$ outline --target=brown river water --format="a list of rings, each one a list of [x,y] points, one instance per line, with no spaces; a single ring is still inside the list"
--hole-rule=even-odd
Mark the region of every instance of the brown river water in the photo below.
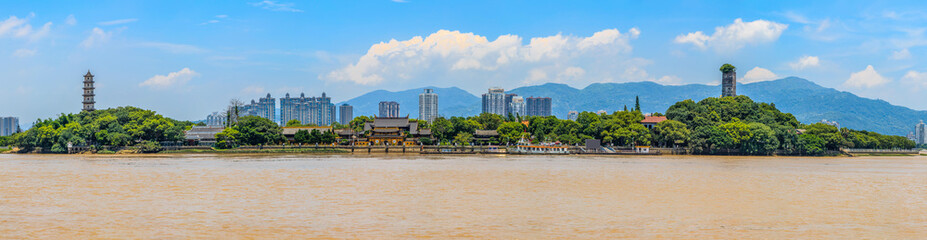
[[[476,156],[372,155],[186,155],[104,156],[27,155],[0,154],[0,238],[7,239],[191,239],[252,239],[357,238],[361,239],[458,238],[499,239],[601,239],[626,238],[675,239],[707,238],[712,239],[927,239],[927,157],[788,158],[774,157],[709,157],[685,156],[627,157],[575,156]]]

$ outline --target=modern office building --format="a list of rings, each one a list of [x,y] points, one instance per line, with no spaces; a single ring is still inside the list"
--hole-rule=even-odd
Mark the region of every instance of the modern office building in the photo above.
[[[285,97],[280,99],[280,123],[283,127],[289,120],[298,120],[303,124],[314,124],[320,126],[327,126],[335,122],[336,110],[335,105],[331,103],[331,99],[323,92],[321,97],[307,97],[302,92],[298,98],[291,98],[288,92]]]
[[[526,113],[527,112],[525,100],[523,97],[519,96],[513,96],[510,101],[507,107],[508,114],[510,114],[515,117],[522,117],[527,116]]]
[[[272,96],[268,93],[265,98],[261,98],[257,101],[252,100],[250,104],[244,105],[240,115],[243,116],[257,116],[265,118],[275,122],[276,116],[276,99],[271,97]]]
[[[722,97],[729,97],[736,96],[736,70],[732,69],[726,72],[722,72]]]
[[[433,89],[424,89],[424,92],[419,94],[419,120],[423,120],[431,122],[438,116],[438,96]]]
[[[82,93],[83,98],[82,103],[83,106],[82,111],[94,111],[95,109],[94,77],[89,70],[84,76],[83,83],[83,95]]]
[[[399,103],[394,101],[381,101],[379,104],[379,113],[378,117],[385,118],[398,118],[400,113],[399,112]]]
[[[506,109],[506,96],[503,88],[490,88],[487,93],[482,95],[482,113],[490,113],[505,116],[507,112]]]
[[[207,127],[220,127],[225,126],[226,122],[226,118],[225,113],[217,112],[213,112],[207,116],[205,123]]]
[[[578,112],[576,111],[569,111],[567,115],[567,119],[570,120],[576,121],[578,118]]]
[[[918,144],[927,144],[927,126],[923,121],[919,121],[921,122],[915,126],[915,142]]]
[[[9,136],[14,134],[20,132],[20,128],[19,125],[18,118],[14,117],[0,117],[0,136]]]
[[[353,113],[353,106],[346,104],[342,104],[339,108],[339,122],[343,125],[348,125],[353,119],[354,118]]]
[[[529,97],[526,101],[527,109],[527,113],[526,111],[527,116],[551,116],[551,98],[547,97]]]

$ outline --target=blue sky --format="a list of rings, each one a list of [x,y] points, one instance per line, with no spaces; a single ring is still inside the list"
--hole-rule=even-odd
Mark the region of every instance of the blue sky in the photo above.
[[[659,1],[329,1],[95,1],[91,4],[71,1],[38,1],[4,2],[0,12],[0,70],[6,74],[0,80],[0,115],[20,117],[23,125],[64,112],[80,111],[81,77],[89,68],[97,77],[98,108],[130,105],[151,109],[180,120],[197,120],[224,107],[232,97],[247,100],[271,93],[275,98],[288,93],[318,95],[324,91],[338,103],[375,89],[398,90],[428,86],[457,86],[476,94],[496,85],[507,89],[556,81],[580,88],[596,82],[654,81],[665,84],[718,84],[718,67],[725,62],[736,65],[741,83],[799,76],[825,86],[915,109],[927,111],[927,62],[921,57],[927,50],[927,4],[916,1],[871,2],[867,1]]]

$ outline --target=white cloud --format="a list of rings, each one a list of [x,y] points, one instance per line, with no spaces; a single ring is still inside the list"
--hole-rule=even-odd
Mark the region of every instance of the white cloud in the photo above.
[[[820,66],[820,61],[818,57],[816,56],[804,56],[800,58],[795,62],[789,63],[789,66],[794,69],[799,70],[811,67],[815,67]]]
[[[780,78],[777,75],[770,71],[770,70],[758,67],[755,67],[747,72],[744,76],[740,81],[742,83],[750,83],[766,81],[773,80]]]
[[[0,37],[9,37],[25,39],[32,41],[40,39],[44,37],[49,33],[52,23],[48,22],[43,25],[38,30],[34,30],[32,26],[29,22],[34,14],[32,14],[26,18],[19,18],[15,16],[11,16],[6,20],[0,21]]]
[[[664,76],[660,78],[653,81],[654,82],[664,85],[683,85],[684,83],[682,79],[676,76]]]
[[[108,42],[112,35],[112,32],[105,32],[104,30],[95,27],[92,30],[90,35],[83,41],[82,41],[80,45],[85,48],[91,48],[99,44],[103,43]]]
[[[221,15],[217,15],[214,17],[222,19],[223,18],[227,18],[228,16],[229,15],[224,15],[225,14]]]
[[[34,56],[37,51],[34,49],[19,49],[15,51],[14,50],[13,56],[22,58]]]
[[[440,30],[426,37],[416,36],[404,41],[392,40],[372,45],[367,52],[354,63],[319,76],[322,80],[368,85],[414,81],[436,81],[436,78],[458,84],[479,85],[475,89],[493,85],[488,82],[512,79],[525,79],[524,84],[543,80],[550,81],[603,81],[612,76],[622,76],[626,80],[647,80],[647,73],[641,68],[651,61],[630,58],[631,47],[630,40],[639,37],[640,31],[632,27],[626,34],[614,29],[608,29],[595,33],[589,37],[576,37],[559,34],[551,36],[531,38],[527,44],[523,44],[523,39],[515,35],[502,35],[491,41],[484,36],[456,31]],[[453,78],[466,78],[474,76],[483,76],[478,80],[454,81]]]
[[[147,47],[154,48],[173,53],[178,54],[184,54],[199,53],[204,52],[204,50],[192,45],[178,44],[158,42],[145,42],[137,44],[142,47]]]
[[[894,60],[900,60],[909,59],[911,58],[911,54],[909,50],[906,48],[898,51],[893,51],[892,55],[890,58]]]
[[[892,80],[882,76],[874,69],[872,65],[868,65],[863,71],[852,73],[850,77],[844,84],[846,86],[860,88],[869,88],[879,86],[887,83]]]
[[[303,10],[298,9],[294,8],[295,4],[293,3],[280,3],[273,1],[266,0],[256,3],[252,3],[251,5],[262,8],[266,10],[276,11],[295,12],[303,12]]]
[[[547,75],[545,71],[541,69],[531,69],[533,70],[529,71],[528,76],[525,80],[525,84],[532,84],[542,82],[547,79]]]
[[[783,31],[787,29],[788,25],[765,20],[757,20],[750,22],[744,22],[739,18],[729,25],[716,27],[714,32],[710,37],[699,31],[677,36],[674,41],[680,44],[691,44],[701,49],[711,48],[718,52],[732,52],[740,49],[748,45],[754,45],[776,41]]]
[[[165,89],[174,86],[179,86],[184,84],[189,81],[194,77],[200,75],[193,71],[188,68],[184,68],[177,72],[170,72],[167,76],[161,75],[157,75],[139,84],[139,86],[148,87],[158,89]]]
[[[97,24],[101,25],[106,26],[123,24],[130,23],[137,21],[139,20],[135,18],[131,18],[129,19],[121,19],[103,22],[100,22]]]
[[[77,21],[74,15],[72,14],[68,16],[65,21],[65,24],[72,26],[77,24]]]
[[[915,89],[919,90],[922,88],[927,88],[927,72],[919,72],[915,71],[911,70],[913,71],[908,71],[902,78],[902,82],[915,86]]]

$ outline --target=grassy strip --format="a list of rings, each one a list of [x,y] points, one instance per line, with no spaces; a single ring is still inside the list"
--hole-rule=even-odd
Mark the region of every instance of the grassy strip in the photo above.
[[[180,153],[345,153],[349,151],[341,149],[320,149],[298,148],[294,148],[292,149],[225,149],[213,149],[209,150],[201,149],[174,150],[168,151],[163,151],[159,153],[171,154]]]

